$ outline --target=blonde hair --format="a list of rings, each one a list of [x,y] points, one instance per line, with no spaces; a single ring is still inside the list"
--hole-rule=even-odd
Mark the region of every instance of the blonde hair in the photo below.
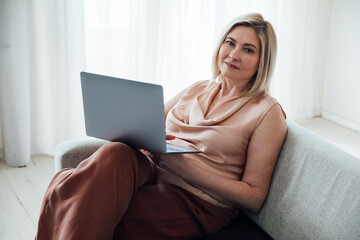
[[[259,99],[264,93],[268,92],[271,76],[273,72],[275,64],[276,58],[277,46],[277,42],[276,35],[272,26],[270,22],[264,20],[261,14],[255,13],[251,13],[244,15],[240,16],[231,21],[224,31],[222,37],[218,43],[214,53],[212,63],[213,75],[213,79],[219,79],[220,82],[222,78],[219,68],[218,63],[219,50],[221,46],[229,33],[237,26],[244,26],[252,28],[255,32],[260,42],[261,48],[260,57],[258,70],[239,95],[244,96],[250,96]]]

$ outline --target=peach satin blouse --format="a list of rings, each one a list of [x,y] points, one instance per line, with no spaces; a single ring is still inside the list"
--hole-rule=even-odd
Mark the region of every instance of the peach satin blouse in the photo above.
[[[241,180],[246,162],[247,148],[252,135],[254,131],[269,110],[279,102],[266,93],[258,102],[251,101],[250,97],[240,97],[234,94],[226,101],[216,106],[210,110],[210,105],[214,97],[221,87],[221,83],[210,81],[199,81],[192,86],[180,99],[176,105],[169,112],[166,121],[166,132],[177,137],[168,143],[194,148],[202,151],[202,153],[196,154],[185,154],[177,156],[187,158],[193,162],[195,166],[222,177],[230,179]],[[159,179],[176,185],[190,192],[211,203],[221,207],[232,209],[232,207],[217,201],[207,194],[186,182],[181,178],[170,173],[162,169],[159,169]]]

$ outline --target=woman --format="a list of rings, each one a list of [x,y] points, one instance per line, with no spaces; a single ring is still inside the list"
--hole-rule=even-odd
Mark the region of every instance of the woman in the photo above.
[[[260,14],[248,14],[235,19],[227,28],[214,54],[213,69],[214,81],[200,81],[187,88],[165,104],[167,139],[177,145],[196,148],[203,152],[198,154],[168,155],[160,155],[133,149],[122,143],[110,143],[105,145],[89,158],[85,160],[75,169],[64,169],[55,176],[45,194],[38,226],[37,239],[190,239],[214,233],[229,224],[236,216],[236,209],[245,209],[255,212],[260,210],[267,196],[273,171],[287,130],[284,113],[277,101],[267,93],[269,82],[275,63],[276,47],[276,36],[270,23],[263,20]]]

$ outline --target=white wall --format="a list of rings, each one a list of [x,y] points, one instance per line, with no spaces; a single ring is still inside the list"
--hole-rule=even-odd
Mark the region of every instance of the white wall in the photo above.
[[[4,159],[3,158],[3,150],[2,135],[2,129],[1,114],[1,110],[0,113],[0,160]]]
[[[329,40],[323,97],[323,107],[322,116],[358,131],[360,131],[360,1],[356,0],[334,0],[332,7]]]
[[[278,50],[276,66],[270,90],[271,94],[280,102],[287,115],[288,119],[297,120],[320,116],[323,108],[323,90],[325,75],[326,63],[332,7],[332,0],[314,0],[309,1],[282,1],[279,11],[278,21],[274,21],[274,25],[278,40]]]

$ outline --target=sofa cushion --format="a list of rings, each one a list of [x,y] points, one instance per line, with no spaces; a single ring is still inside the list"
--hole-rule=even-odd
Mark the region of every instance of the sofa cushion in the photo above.
[[[247,213],[250,218],[260,226],[271,236],[276,239],[360,239],[360,160],[346,153],[335,146],[321,139],[294,122],[288,120],[288,132],[274,172],[272,183],[268,197],[261,211],[257,214]]]
[[[241,211],[236,220],[228,226],[222,230],[212,235],[200,239],[203,240],[272,240],[272,238],[242,212]]]

